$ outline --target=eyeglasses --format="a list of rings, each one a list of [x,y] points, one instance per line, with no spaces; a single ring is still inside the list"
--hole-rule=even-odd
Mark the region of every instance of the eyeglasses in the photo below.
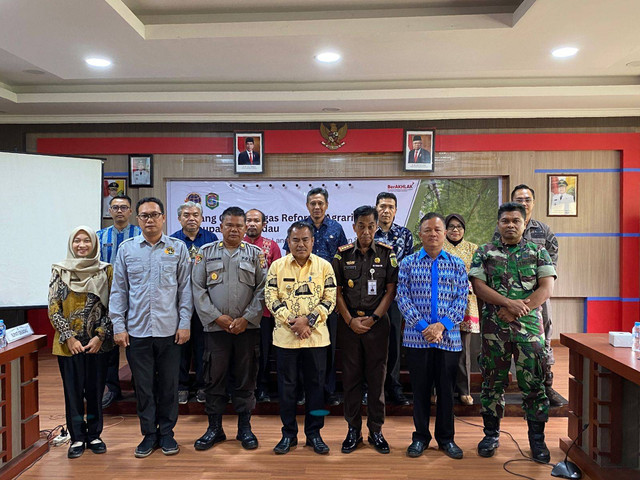
[[[125,212],[130,209],[130,207],[125,205],[113,205],[109,207],[111,208],[110,209],[116,212],[119,211]]]
[[[139,214],[138,213],[137,218],[145,222],[149,220],[150,218],[155,221],[157,219],[164,214],[158,212],[154,212],[152,213],[148,214],[142,213],[144,214]]]
[[[464,230],[464,226],[460,225],[449,225],[447,228],[448,231],[453,231],[455,230],[459,231]]]
[[[529,197],[525,198],[519,197],[515,198],[514,197],[514,201],[518,203],[530,204],[533,203],[534,199]]]

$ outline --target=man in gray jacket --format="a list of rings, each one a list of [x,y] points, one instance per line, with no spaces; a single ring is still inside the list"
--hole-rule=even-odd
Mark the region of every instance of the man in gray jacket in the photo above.
[[[259,331],[264,301],[264,291],[266,276],[266,260],[260,248],[242,241],[246,228],[244,211],[237,207],[229,207],[220,215],[222,240],[203,245],[194,260],[192,279],[194,305],[204,327],[205,337],[204,367],[205,381],[205,409],[208,415],[209,425],[206,433],[195,442],[195,450],[205,450],[226,439],[222,426],[222,418],[227,402],[227,378],[231,371],[234,382],[232,396],[233,407],[238,414],[238,431],[236,439],[241,441],[244,449],[256,449],[259,442],[251,430],[250,417],[256,402],[254,393],[256,386],[260,335]]]

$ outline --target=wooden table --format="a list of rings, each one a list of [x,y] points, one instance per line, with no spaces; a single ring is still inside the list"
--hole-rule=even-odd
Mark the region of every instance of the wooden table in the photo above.
[[[640,479],[640,362],[629,348],[612,347],[609,343],[607,334],[578,334],[561,334],[561,343],[570,349],[569,364],[569,395],[568,438],[560,438],[560,448],[566,452],[574,439],[576,443],[568,455],[593,479],[612,480]],[[589,427],[581,434],[583,427],[586,423]]]
[[[38,383],[38,350],[46,346],[46,335],[31,335],[30,336],[14,342],[0,350],[0,478],[12,478],[21,472],[42,455],[48,451],[48,441],[40,438]]]

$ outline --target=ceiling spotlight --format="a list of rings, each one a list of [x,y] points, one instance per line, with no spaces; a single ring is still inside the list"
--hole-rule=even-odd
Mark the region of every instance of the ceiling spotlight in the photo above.
[[[112,61],[104,58],[91,57],[86,59],[85,60],[88,65],[95,67],[99,67],[103,68],[108,67],[112,65]]]
[[[341,59],[341,55],[337,53],[333,52],[324,52],[315,56],[315,59],[320,62],[325,63],[334,63],[340,60]]]
[[[640,67],[640,61],[633,61],[629,62],[625,65],[628,67],[634,68],[635,67]]]
[[[564,47],[560,48],[557,48],[552,51],[552,55],[557,58],[562,58],[574,56],[579,50],[578,48],[572,47]]]
[[[340,108],[334,107],[326,107],[321,109],[323,110],[321,111],[328,112],[337,112],[341,110]]]

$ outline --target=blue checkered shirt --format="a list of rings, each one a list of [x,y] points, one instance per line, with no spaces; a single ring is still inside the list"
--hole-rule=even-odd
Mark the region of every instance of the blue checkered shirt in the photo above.
[[[142,234],[141,230],[138,226],[130,225],[126,226],[122,231],[118,231],[113,224],[112,226],[99,230],[96,233],[100,246],[100,257],[101,261],[113,264],[115,260],[119,246],[126,240]]]

